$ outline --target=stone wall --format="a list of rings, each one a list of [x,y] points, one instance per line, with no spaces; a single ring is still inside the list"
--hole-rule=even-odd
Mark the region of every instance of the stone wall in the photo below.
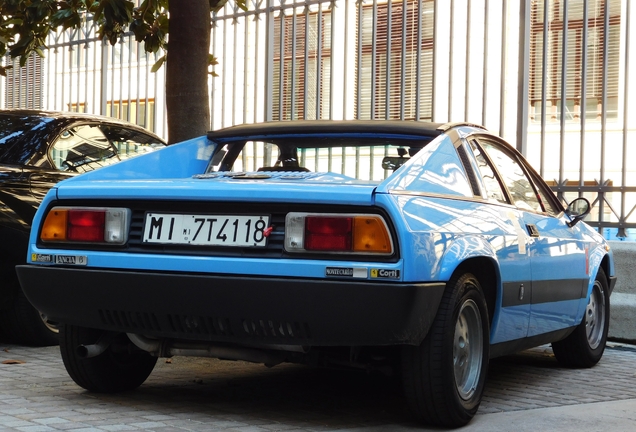
[[[609,241],[610,245],[612,249],[615,261],[616,274],[618,278],[616,285],[610,300],[610,318],[609,339],[625,341],[636,343],[636,242]]]

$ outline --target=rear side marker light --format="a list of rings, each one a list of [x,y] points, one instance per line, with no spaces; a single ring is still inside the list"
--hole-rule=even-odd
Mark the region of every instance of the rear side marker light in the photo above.
[[[126,243],[131,211],[125,208],[102,208],[80,207],[53,207],[46,216],[39,238],[44,242],[52,242],[95,243],[120,245]]]
[[[327,214],[289,213],[286,218],[285,250],[289,252],[312,252],[335,253],[374,254],[389,255],[393,254],[393,246],[386,222],[381,216],[370,214]]]

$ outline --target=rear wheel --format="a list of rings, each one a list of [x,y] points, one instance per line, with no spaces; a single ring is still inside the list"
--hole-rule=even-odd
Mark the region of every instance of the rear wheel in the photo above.
[[[404,346],[402,354],[402,369],[405,394],[410,407],[416,417],[425,423],[448,427],[458,427],[467,424],[476,413],[482,398],[486,378],[489,355],[489,322],[486,302],[478,280],[470,272],[453,278],[449,282],[435,319],[428,334],[420,346]]]
[[[561,341],[552,343],[553,352],[559,363],[566,367],[587,368],[596,365],[603,355],[607,340],[610,314],[610,300],[607,279],[603,269],[599,268],[582,321],[570,335]]]
[[[114,350],[114,346],[122,346],[131,345],[124,333],[119,335],[117,340],[102,353],[94,357],[84,358],[78,352],[78,346],[94,344],[104,335],[103,331],[64,324],[60,324],[60,349],[64,365],[71,378],[80,386],[89,391],[107,393],[129,390],[139,387],[147,378],[154,368],[157,358],[152,356],[148,353],[137,349],[123,350]]]

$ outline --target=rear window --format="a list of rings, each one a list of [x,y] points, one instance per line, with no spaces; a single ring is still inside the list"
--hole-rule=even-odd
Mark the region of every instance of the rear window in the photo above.
[[[234,141],[221,146],[214,156],[207,171],[258,172],[284,171],[295,172],[331,172],[362,180],[382,181],[423,148],[428,142],[421,139],[339,137],[334,138],[301,137],[292,138],[288,137],[266,141]]]
[[[409,176],[403,177],[398,175],[387,187],[393,190],[400,190],[472,197],[474,196],[461,161],[452,141],[448,136],[442,135],[432,140],[426,137],[403,135],[382,136],[359,133],[358,134],[318,135],[281,136],[264,141],[248,140],[233,140],[219,146],[208,167],[207,173],[219,171],[244,172],[265,172],[277,171],[331,173],[340,174],[350,178],[379,183],[409,162]]]

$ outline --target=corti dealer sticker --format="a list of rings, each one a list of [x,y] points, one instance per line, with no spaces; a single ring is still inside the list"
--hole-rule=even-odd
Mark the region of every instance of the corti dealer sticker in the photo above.
[[[399,279],[400,277],[400,270],[394,269],[391,270],[387,269],[371,269],[370,274],[371,274],[371,278],[394,279]]]
[[[53,263],[54,261],[54,256],[49,254],[42,254],[32,253],[31,260],[32,262],[45,263]]]

